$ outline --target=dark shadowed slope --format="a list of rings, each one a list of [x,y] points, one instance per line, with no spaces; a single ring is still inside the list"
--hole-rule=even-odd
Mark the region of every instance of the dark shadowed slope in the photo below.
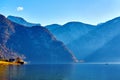
[[[3,45],[9,50],[16,53],[20,54],[24,54],[26,56],[26,60],[31,62],[32,63],[71,63],[75,61],[75,58],[71,52],[66,48],[62,42],[56,40],[52,34],[45,28],[40,26],[28,27],[23,26],[10,21],[6,18],[4,16],[0,15],[0,44],[3,48],[2,44]],[[0,48],[1,51],[3,49],[1,48]],[[3,52],[4,51],[0,52],[4,54]]]

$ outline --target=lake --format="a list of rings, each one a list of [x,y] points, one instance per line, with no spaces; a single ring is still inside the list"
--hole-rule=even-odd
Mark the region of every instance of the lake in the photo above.
[[[120,65],[118,64],[108,64],[110,65],[106,64],[107,65],[103,64],[42,64],[38,65],[31,65],[15,66],[10,65],[12,66],[10,66],[0,65],[0,80],[120,80]]]

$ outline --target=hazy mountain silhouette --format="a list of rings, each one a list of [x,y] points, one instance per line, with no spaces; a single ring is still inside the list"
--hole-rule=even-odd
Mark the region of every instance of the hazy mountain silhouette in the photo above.
[[[63,26],[58,28],[54,31],[50,30],[56,37],[57,39],[62,41],[65,42],[65,43],[70,50],[74,53],[79,60],[84,59],[89,62],[93,62],[98,61],[96,62],[112,61],[110,62],[115,61],[119,61],[120,56],[119,51],[120,53],[119,46],[120,48],[119,44],[120,45],[119,41],[120,37],[119,34],[120,36],[120,17],[118,17],[116,18],[101,24],[94,26],[85,25],[84,22],[83,25],[80,25],[78,26],[80,27],[74,27],[79,25],[75,24],[76,23],[70,24],[66,26],[73,26],[69,29],[69,27],[65,27]],[[73,36],[71,40],[71,36],[72,35],[77,36],[77,38],[73,38]],[[83,33],[77,34],[76,35],[77,30]],[[75,30],[73,29],[76,28],[76,31],[71,32],[71,30]],[[70,35],[65,35],[64,33],[68,34],[70,33],[72,34]],[[88,28],[83,28],[85,27],[83,26],[84,25]],[[61,32],[61,28],[65,30],[63,30]],[[81,31],[79,28],[81,28],[82,27]],[[65,37],[66,39],[66,40],[64,39]],[[47,28],[49,29],[48,26]],[[74,24],[74,26],[71,25],[73,25]],[[59,37],[60,35],[60,39]]]
[[[27,21],[20,17],[12,16],[8,16],[7,18],[11,21],[17,23],[21,25],[30,27],[35,26],[40,26],[40,24],[32,23],[27,22]]]
[[[111,20],[101,25],[101,31],[99,33],[101,32],[101,35],[103,36],[97,35],[99,38],[99,42],[96,41],[96,43],[93,43],[100,46],[97,46],[95,51],[90,55],[86,58],[86,61],[95,62],[119,62],[120,58],[120,48],[119,50],[120,46],[120,17],[118,17],[116,18]]]
[[[79,38],[83,37],[85,35],[91,31],[95,29],[96,29],[96,27],[92,25],[87,24],[79,22],[68,22],[70,23],[66,23],[65,25],[57,27],[58,28],[54,28],[57,26],[53,25],[46,26],[55,36],[57,39],[63,42],[64,42],[64,43],[75,55],[78,59],[84,55],[80,49],[78,48],[82,48],[80,46],[80,44],[83,42],[79,41]],[[76,40],[78,40],[77,44],[76,41]]]
[[[95,27],[95,26],[87,24],[86,24],[79,22],[71,22],[67,23],[63,25],[59,26],[61,25],[49,25],[45,27],[49,29],[47,30],[49,30],[54,34],[57,39],[63,42],[65,43],[63,44],[67,44],[66,45],[70,43],[72,42],[70,41],[76,40],[76,39],[81,37],[82,36],[86,34],[90,31],[96,28]]]

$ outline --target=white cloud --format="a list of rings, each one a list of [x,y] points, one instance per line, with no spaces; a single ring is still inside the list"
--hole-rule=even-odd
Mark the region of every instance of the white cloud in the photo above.
[[[23,7],[19,6],[18,8],[17,6],[17,11],[23,11],[25,9]]]

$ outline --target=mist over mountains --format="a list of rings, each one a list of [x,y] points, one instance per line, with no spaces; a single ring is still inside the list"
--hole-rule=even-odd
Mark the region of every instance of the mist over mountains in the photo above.
[[[54,37],[56,41],[58,40],[64,43],[64,48],[65,46],[69,54],[72,54],[72,59],[75,60],[83,60],[86,62],[119,62],[120,56],[120,22],[120,17],[116,17],[118,18],[115,18],[99,25],[92,25],[79,22],[69,22],[63,25],[56,24],[52,24],[50,25],[44,26],[44,29],[52,35],[52,39]],[[24,25],[18,20],[18,22],[15,22],[21,25]],[[42,40],[46,39],[46,36],[42,37],[41,38]],[[14,18],[12,19],[7,18],[10,19],[8,20],[14,21]],[[40,35],[38,30],[36,35]],[[35,33],[29,33],[30,35],[33,35]],[[50,51],[54,50],[53,49],[52,50],[49,46]],[[36,27],[32,27],[32,29],[30,30],[32,30]],[[44,41],[49,41],[49,39],[48,39]],[[47,43],[43,45],[48,45],[48,43]],[[27,32],[24,34],[29,34]],[[30,27],[29,24],[28,27]],[[34,36],[33,40],[35,38]],[[21,35],[20,33],[19,36]],[[25,38],[27,37],[22,37]],[[38,41],[33,41],[36,42]],[[27,44],[29,45],[30,43]],[[54,48],[56,47],[55,45]],[[65,52],[60,52],[63,53]],[[23,33],[22,35],[24,35]],[[27,40],[26,38],[25,40]],[[39,40],[38,38],[37,40]],[[29,40],[27,41],[29,42]],[[41,42],[40,44],[42,44]],[[53,45],[52,43],[51,45]],[[28,47],[30,46],[26,46]],[[56,51],[57,53],[57,50]],[[42,54],[42,51],[41,52]]]
[[[53,26],[47,26],[48,29],[55,35],[58,40],[63,41],[68,48],[73,52],[78,59],[79,60],[83,60],[87,62],[118,62],[120,57],[120,48],[119,50],[120,44],[119,40],[120,38],[120,17],[118,17],[116,18],[106,22],[99,25],[94,26],[78,22],[79,23],[74,22],[70,23],[67,23],[67,26],[65,26],[66,24],[54,30],[53,30],[49,27],[55,27]],[[72,34],[73,36],[71,39]]]

